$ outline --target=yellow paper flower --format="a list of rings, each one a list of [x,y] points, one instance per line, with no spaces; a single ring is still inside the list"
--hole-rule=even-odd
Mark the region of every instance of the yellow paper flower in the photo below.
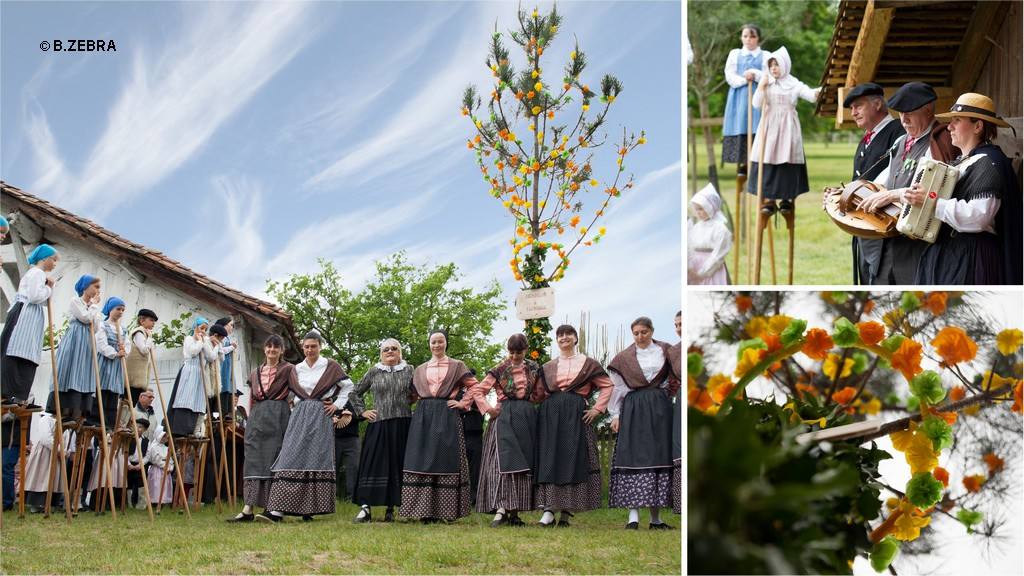
[[[903,541],[912,541],[919,537],[921,529],[929,525],[931,518],[922,512],[911,504],[904,502],[900,509],[904,511],[895,522],[892,536],[897,539]]]
[[[543,83],[538,81],[534,86],[535,91],[539,93],[543,90]]]
[[[824,362],[822,368],[822,373],[829,377],[831,379],[835,380],[840,358],[841,358],[838,354],[830,353]],[[851,374],[854,361],[852,358],[846,358],[843,363],[842,369],[840,373],[840,378],[845,378]]]
[[[869,401],[864,403],[859,406],[859,411],[864,414],[877,415],[881,410],[882,405],[880,400],[877,398],[873,398]]]
[[[1001,354],[1009,356],[1013,354],[1023,346],[1024,342],[1024,332],[1018,329],[1008,329],[1000,331],[996,338],[997,346]]]
[[[768,321],[768,325],[771,332],[775,334],[781,334],[784,329],[788,327],[792,319],[785,315],[780,314],[771,317]]]
[[[531,110],[533,114],[534,115],[535,115],[539,114],[542,110],[543,109],[539,106],[534,106]]]
[[[766,351],[762,349],[749,348],[744,351],[740,360],[734,373],[735,377],[741,377],[748,373],[752,369],[761,361]]]
[[[906,461],[910,466],[912,475],[921,472],[931,472],[938,464],[938,458],[933,446],[932,440],[924,434],[911,430],[890,433],[890,439],[895,449],[904,453]]]
[[[765,333],[769,331],[769,323],[763,316],[754,316],[749,320],[745,326],[745,330],[751,338],[762,338]]]

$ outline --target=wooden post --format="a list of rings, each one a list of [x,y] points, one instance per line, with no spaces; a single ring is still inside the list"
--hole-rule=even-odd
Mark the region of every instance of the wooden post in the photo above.
[[[759,166],[757,188],[757,201],[753,209],[757,214],[757,235],[756,233],[754,284],[759,286],[760,282],[763,231],[765,218],[761,215],[761,205],[763,200],[764,158],[767,134],[768,87],[765,83],[761,120],[759,127],[759,131],[762,138],[759,153]]]
[[[91,316],[89,325],[90,333],[90,344],[92,352],[92,360],[96,385],[96,398],[99,415],[101,436],[100,440],[102,464],[98,489],[102,491],[102,484],[105,477],[111,504],[112,517],[116,520],[116,508],[113,504],[114,498],[111,464],[110,459],[112,455],[108,452],[105,418],[102,399],[102,387],[100,379],[95,342],[95,326]],[[97,514],[102,511],[102,506],[96,510]]]
[[[236,387],[233,368],[236,360],[236,356],[235,351],[239,350],[237,343],[234,351],[232,351],[231,361],[229,367],[229,379],[231,386],[231,431],[232,435],[231,440],[231,445],[232,453],[231,458],[232,462],[231,467],[231,489],[232,499],[231,504],[233,508],[236,506],[237,490],[237,478],[238,474],[237,463],[237,442],[236,433],[237,429],[235,404],[236,400]]]
[[[132,397],[130,383],[127,375],[128,369],[125,356],[121,356],[120,359],[122,369],[123,381],[128,403],[128,408],[132,430],[131,430],[136,446],[136,453],[138,457],[141,468],[142,483],[144,489],[147,505],[147,509],[151,522],[155,519],[149,495],[148,481],[143,462],[143,458],[141,446],[141,441],[139,437],[137,421],[134,410],[134,400]],[[119,349],[123,346],[119,321],[115,325]],[[125,474],[127,478],[127,450],[126,453],[126,461]],[[127,491],[127,481],[125,484],[125,494]]]
[[[66,472],[66,455],[63,444],[63,415],[61,409],[56,361],[54,348],[55,344],[52,315],[52,302],[48,297],[47,306],[48,333],[50,346],[51,368],[55,410],[56,414],[56,434],[61,440],[55,444],[54,450],[57,451],[62,464],[61,482],[64,493],[66,518],[69,524],[72,518],[69,500],[70,495]],[[49,510],[51,498],[51,490],[49,487],[46,506]]]
[[[215,395],[219,416],[219,425],[221,449],[220,464],[217,469],[217,478],[221,478],[223,473],[223,480],[218,484],[228,483],[226,490],[229,503],[234,508],[233,498],[230,488],[230,482],[227,477],[227,451],[224,420],[224,414],[222,404],[220,397],[220,379],[218,379],[215,386]],[[217,369],[218,377],[222,366],[218,364]]]
[[[203,348],[199,354],[199,364],[203,389],[203,396],[206,407],[207,438],[209,441],[209,448],[212,452],[213,465],[215,472],[214,476],[215,482],[215,500],[218,514],[222,513],[222,504],[220,496],[221,487],[220,478],[220,471],[218,467],[218,461],[213,442],[213,429],[211,408],[207,394],[207,388],[206,381],[207,377],[206,370],[203,366],[203,360],[205,353],[205,343]],[[207,446],[205,442],[203,445],[203,451],[204,477],[205,475],[205,451]],[[219,381],[215,391],[219,400]]]
[[[747,100],[747,134],[746,151],[747,167],[746,174],[748,179],[752,169],[753,135],[754,131],[753,124],[753,106],[752,101],[754,88],[752,81],[748,81]],[[744,215],[742,228],[736,233],[746,237],[747,249],[747,276],[749,284],[751,276],[751,261],[753,249],[752,242],[752,234],[750,229],[751,219],[750,199],[748,193],[743,196]],[[738,258],[739,247],[744,239],[738,236],[735,240],[736,251],[737,283],[739,283]],[[753,213],[759,213],[759,206],[755,208]]]
[[[187,502],[187,498],[182,477],[183,471],[179,464],[175,449],[173,435],[170,430],[170,426],[167,409],[160,384],[159,377],[152,349],[149,354],[150,366],[153,371],[154,378],[160,401],[165,429],[169,439],[169,452],[174,464],[175,470],[175,475],[182,499],[185,501],[186,514],[191,520],[191,512],[188,507]],[[166,461],[165,463],[165,472],[166,470]],[[160,506],[162,506],[162,497],[161,502]]]

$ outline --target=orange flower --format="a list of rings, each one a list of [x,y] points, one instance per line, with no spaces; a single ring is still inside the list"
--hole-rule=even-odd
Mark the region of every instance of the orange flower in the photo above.
[[[1001,471],[1004,467],[1005,463],[1003,459],[991,452],[984,455],[983,458],[988,467],[990,476],[995,473]]]
[[[881,323],[873,321],[859,322],[857,326],[861,339],[866,345],[876,345],[884,338],[885,332],[885,327]]]
[[[863,309],[863,314],[870,314],[875,306],[875,302],[869,299],[865,301]]]
[[[977,345],[966,333],[963,329],[953,326],[947,326],[937,334],[931,343],[946,365],[951,365],[972,360],[977,352]]]
[[[531,358],[536,359],[538,358],[540,354],[539,353],[537,350],[533,350],[530,354]]]
[[[780,338],[777,334],[767,332],[763,332],[761,336],[767,346],[768,353],[772,353],[782,349],[782,344]]]
[[[743,295],[738,295],[735,302],[739,313],[744,313],[751,309],[753,305],[753,301],[751,297]]]
[[[824,360],[827,356],[829,351],[834,345],[830,335],[825,330],[818,328],[813,328],[806,333],[806,340],[801,350],[805,355],[814,360]]]
[[[733,389],[735,386],[734,382],[728,381],[729,382],[724,382],[717,386],[712,393],[712,398],[716,404],[721,404]]]
[[[974,493],[978,492],[986,480],[985,476],[979,474],[975,475],[964,477],[962,481],[965,488],[970,492]]]
[[[1024,408],[1024,398],[1022,398],[1022,384],[1024,384],[1024,381],[1019,381],[1014,389],[1014,402],[1011,408],[1012,411],[1019,414],[1022,413],[1022,408]]]
[[[948,294],[944,292],[931,292],[925,299],[923,303],[923,307],[929,310],[933,315],[937,316],[943,314],[946,310],[947,306]]]
[[[906,338],[902,342],[898,350],[892,355],[891,364],[893,368],[899,370],[908,381],[922,371],[921,365],[922,355],[922,345],[910,338]]]
[[[580,221],[580,217],[578,215],[572,217],[569,222],[570,226],[574,227],[578,225]]]
[[[842,405],[848,404],[852,401],[857,392],[856,388],[849,386],[847,386],[831,395],[832,400]]]
[[[946,487],[948,487],[949,479],[949,474],[947,470],[941,467],[937,467],[932,471],[932,475],[938,480]]]
[[[966,389],[962,386],[956,386],[951,389],[950,395],[950,401],[955,402],[962,400],[966,397]]]
[[[694,388],[688,392],[688,405],[695,407],[704,412],[714,404],[711,397],[704,388]]]
[[[940,411],[933,406],[928,408],[928,411],[934,416],[943,420],[948,424],[953,425],[957,420],[958,416],[956,412],[949,411],[949,412],[944,411]]]

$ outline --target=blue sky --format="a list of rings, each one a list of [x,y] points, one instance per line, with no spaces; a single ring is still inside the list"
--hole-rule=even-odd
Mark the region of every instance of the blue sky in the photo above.
[[[509,303],[506,320],[495,329],[498,338],[518,328],[512,304],[517,288],[508,271],[513,221],[481,182],[473,154],[464,145],[472,127],[459,112],[462,91],[469,82],[489,92],[489,72],[483,64],[494,23],[505,32],[515,24],[516,3],[68,3],[4,3],[2,7],[2,178],[8,182],[91,219],[132,240],[159,249],[196,270],[255,295],[262,295],[266,279],[316,271],[319,256],[335,261],[349,287],[360,287],[373,271],[372,262],[402,249],[417,263],[456,262],[472,287],[498,279]],[[545,51],[546,66],[561,70],[576,36],[590,63],[581,80],[596,87],[603,73],[614,73],[626,87],[609,114],[608,136],[645,129],[649,143],[630,155],[626,165],[638,184],[608,210],[607,235],[598,247],[576,251],[565,280],[557,284],[556,322],[587,312],[614,332],[640,314],[652,316],[658,337],[675,342],[670,322],[681,301],[680,3],[564,3],[558,6],[564,17],[557,41]],[[118,52],[43,52],[38,46],[43,39],[114,39]],[[613,161],[599,154],[595,163],[600,180],[612,174]],[[512,51],[514,63],[522,64],[521,52]]]

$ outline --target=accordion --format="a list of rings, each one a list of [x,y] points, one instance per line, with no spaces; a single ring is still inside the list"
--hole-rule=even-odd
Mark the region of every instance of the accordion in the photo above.
[[[960,174],[958,169],[944,163],[929,159],[921,159],[912,182],[920,185],[928,193],[922,206],[913,206],[906,202],[896,224],[898,232],[908,237],[932,243],[936,241],[942,222],[935,215],[938,198],[948,199],[952,194]]]

